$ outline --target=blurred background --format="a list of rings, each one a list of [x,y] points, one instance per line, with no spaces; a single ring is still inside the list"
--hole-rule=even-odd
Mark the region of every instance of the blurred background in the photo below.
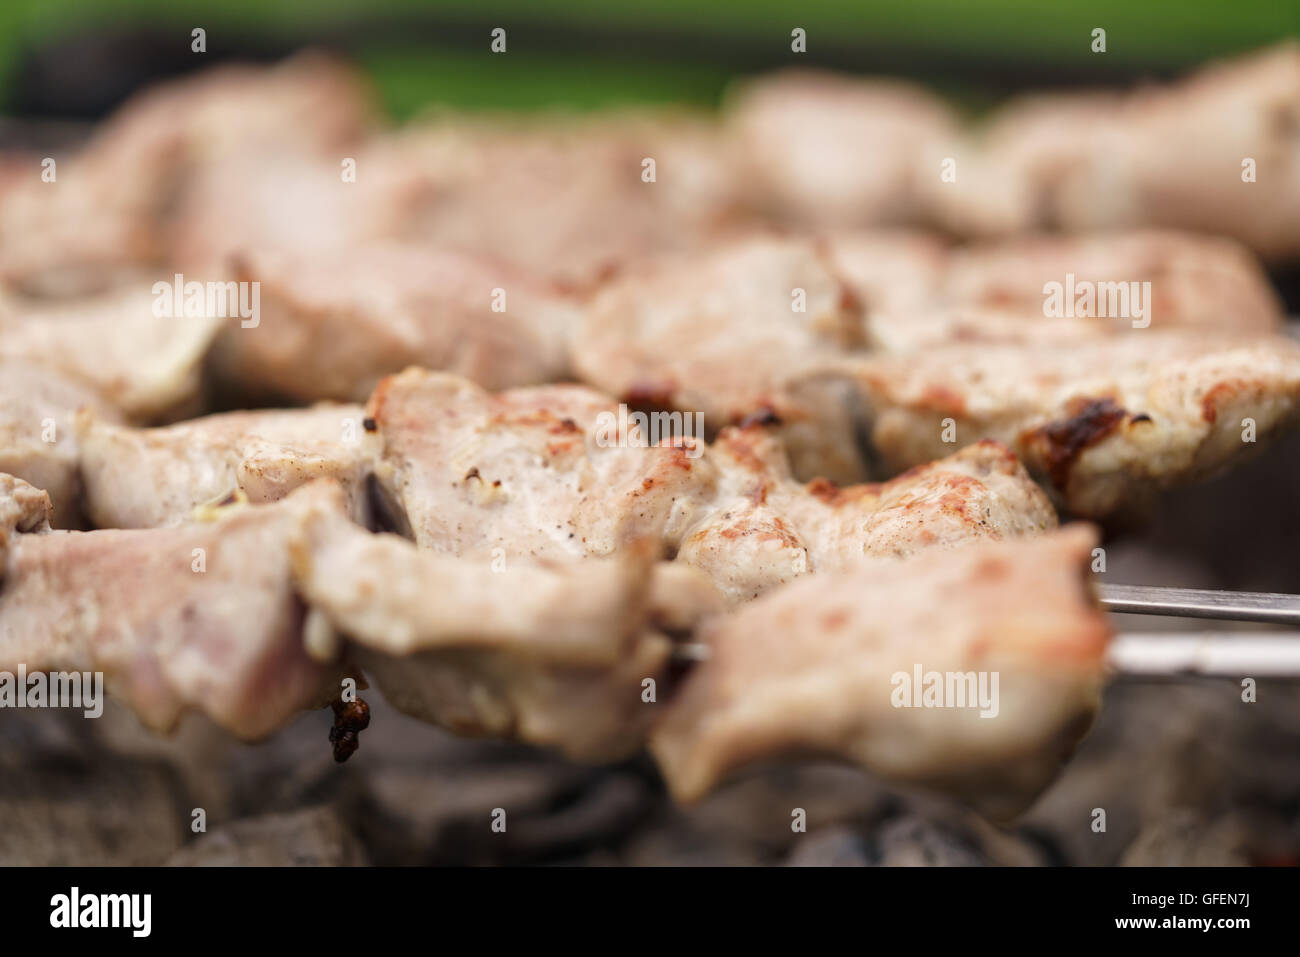
[[[77,119],[101,117],[136,87],[226,58],[273,59],[305,46],[324,46],[347,54],[368,69],[393,116],[403,119],[431,102],[466,107],[527,108],[558,105],[576,108],[669,101],[714,105],[732,77],[793,64],[919,79],[974,110],[1013,91],[1050,86],[1120,84],[1175,75],[1209,58],[1241,52],[1300,34],[1300,4],[1270,0],[1148,0],[1139,4],[1124,0],[874,0],[870,3],[816,0],[793,4],[779,0],[669,0],[611,3],[600,0],[437,0],[282,0],[273,4],[255,0],[114,0],[8,0],[0,6],[0,111],[9,115]],[[509,57],[493,58],[488,49],[489,32],[500,25],[508,29]],[[207,29],[207,56],[194,57],[183,39],[194,26]],[[1090,53],[1090,33],[1096,26],[1107,29],[1108,47],[1104,57]],[[807,55],[792,55],[789,37],[794,26],[808,31]]]
[[[870,3],[812,0],[795,6],[776,0],[669,0],[610,4],[593,0],[430,0],[181,0],[8,0],[0,6],[0,149],[52,149],[80,144],[89,127],[144,86],[226,61],[273,62],[304,48],[330,49],[363,68],[390,118],[398,123],[439,107],[470,110],[596,110],[624,106],[674,104],[714,109],[735,80],[790,66],[904,78],[921,83],[976,118],[1016,93],[1098,87],[1125,88],[1175,78],[1210,60],[1255,50],[1300,34],[1300,4],[1277,1],[1066,0],[1046,5],[1032,0],[882,0]],[[1272,278],[1290,311],[1300,311],[1300,269],[1272,265]],[[489,48],[491,30],[507,27],[509,57],[494,56]],[[792,54],[789,33],[796,26],[808,31],[807,53]],[[193,55],[187,39],[196,26],[207,30],[205,55]],[[1091,32],[1099,26],[1108,31],[1105,56],[1091,52]]]

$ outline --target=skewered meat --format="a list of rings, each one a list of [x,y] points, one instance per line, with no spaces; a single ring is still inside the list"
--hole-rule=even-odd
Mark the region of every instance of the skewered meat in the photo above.
[[[75,413],[83,408],[108,424],[119,422],[124,414],[137,422],[164,419],[194,411],[200,400],[204,357],[223,319],[212,317],[163,317],[153,314],[153,299],[146,290],[128,287],[93,298],[42,303],[8,298],[0,300],[0,468],[46,490],[54,501],[56,525],[77,528],[82,522]]]
[[[1044,537],[1015,542],[983,543],[952,551],[923,553],[903,562],[864,561],[850,569],[793,583],[704,625],[699,634],[710,656],[688,676],[652,733],[650,745],[676,798],[697,800],[728,775],[753,763],[793,756],[830,756],[853,762],[890,779],[949,790],[999,816],[1015,814],[1042,790],[1087,728],[1099,702],[1108,627],[1085,582],[1087,561],[1096,536],[1088,528],[1072,527]],[[962,703],[906,686],[915,676],[932,688],[930,674],[939,675],[939,688],[971,691]],[[978,682],[986,677],[990,698],[973,708]]]
[[[1285,319],[1282,305],[1258,260],[1236,240],[1165,230],[1143,230],[1064,237],[1038,237],[972,245],[954,252],[945,276],[943,293],[945,301],[1042,316],[1045,283],[1064,283],[1069,273],[1081,282],[1151,282],[1151,301],[1146,305],[1152,328],[1209,327],[1222,331],[1276,331]]]
[[[317,152],[330,152],[358,143],[378,123],[374,93],[360,72],[329,55],[309,50],[272,65],[227,64],[152,87],[135,96],[106,121],[85,152],[97,158],[100,153],[120,160],[131,156],[163,181],[254,146],[272,145],[278,149],[304,148]]]
[[[464,379],[412,369],[382,381],[366,407],[384,442],[375,476],[408,522],[414,540],[424,548],[481,558],[500,548],[502,554],[563,559],[611,555],[633,540],[671,536],[688,524],[699,499],[713,488],[717,476],[703,452],[703,442],[684,428],[664,447],[646,447],[651,439],[638,430],[623,436],[614,425],[601,440],[596,434],[600,415],[615,413],[613,400],[583,387],[561,385],[519,389],[493,395]]]
[[[735,137],[740,174],[777,217],[812,226],[845,226],[915,221],[923,214],[919,181],[931,174],[938,179],[940,158],[948,152],[944,146],[958,137],[954,115],[944,103],[918,87],[895,81],[851,79],[812,71],[789,71],[744,84],[731,99],[727,121]]]
[[[172,208],[188,187],[189,178],[198,170],[253,151],[333,153],[353,145],[374,121],[370,94],[354,71],[320,54],[302,54],[273,67],[225,66],[144,91],[116,112],[78,155],[59,162],[54,182],[43,182],[39,158],[9,166],[0,188],[0,279],[40,292],[84,291],[104,284],[106,275],[160,261],[166,256],[165,227]]]
[[[551,386],[490,394],[463,379],[413,369],[383,381],[367,407],[384,443],[375,475],[421,547],[482,560],[511,554],[558,560],[613,555],[634,541],[652,538],[683,562],[703,568],[729,600],[744,600],[805,572],[834,569],[859,554],[904,555],[917,549],[977,539],[1035,533],[1056,523],[1050,505],[1006,449],[991,443],[975,446],[882,485],[839,488],[824,480],[802,486],[792,479],[783,448],[758,424],[726,430],[711,448],[693,434],[665,436],[654,446],[641,423],[628,422],[626,435],[620,431],[614,402],[580,386]]]
[[[332,477],[342,484],[349,514],[366,523],[364,479],[369,469],[362,409],[358,406],[321,404],[310,409],[224,413],[155,429],[137,429],[115,424],[87,412],[79,417],[77,424],[85,513],[100,528],[153,528],[191,521],[195,508],[240,496],[252,503],[276,502],[297,487],[319,477]]]
[[[988,434],[1011,445],[1074,512],[1107,516],[1171,482],[1211,470],[1295,419],[1300,348],[1251,335],[1276,328],[1280,311],[1256,264],[1230,243],[1157,233],[955,250],[927,237],[831,233],[819,240],[755,237],[700,253],[735,218],[746,189],[783,219],[831,227],[915,219],[955,134],[945,107],[908,88],[795,76],[754,83],[734,102],[727,132],[677,117],[548,123],[450,120],[363,142],[369,107],[353,76],[316,61],[266,71],[222,71],[137,100],[46,184],[34,158],[3,158],[0,203],[0,466],[49,488],[62,525],[84,497],[95,522],[149,529],[52,533],[50,496],[10,475],[0,475],[0,668],[95,669],[155,729],[196,708],[242,737],[267,735],[300,708],[329,700],[354,651],[403,710],[466,733],[514,737],[599,761],[634,751],[658,716],[655,749],[676,794],[689,800],[749,762],[803,751],[849,758],[896,779],[964,792],[997,814],[1015,810],[1043,786],[1095,708],[1106,629],[1080,578],[1092,533],[1074,529],[1027,544],[989,542],[1051,530],[1056,515],[1010,450],[994,440],[956,447]],[[1249,91],[1224,74],[1126,102],[1080,101],[1096,137],[1066,157],[1052,138],[1078,146],[1078,130],[1028,116],[999,131],[1023,182],[991,188],[966,210],[967,183],[989,187],[988,171],[963,157],[947,210],[993,233],[1010,221],[1050,227],[1151,220],[1205,226],[1247,206],[1243,237],[1274,254],[1295,253],[1295,49],[1260,63]],[[158,317],[128,285],[164,264],[263,284],[266,315],[254,324]],[[1081,281],[1152,281],[1152,331],[1120,335],[1112,322],[1043,319],[1043,284],[1077,274]],[[359,399],[383,376],[413,362],[457,375],[408,371],[380,382],[369,405],[231,414],[148,431],[120,425],[193,413],[208,359],[241,396]],[[1000,677],[988,715],[894,707],[893,675],[921,670]],[[565,378],[572,351],[583,375],[637,406],[703,411],[712,443],[681,414],[666,439],[623,421],[616,400],[574,385],[486,391]],[[645,696],[647,678],[669,690],[669,648],[703,619],[712,659],[657,709]],[[795,474],[856,475],[866,453],[911,471],[880,485],[799,484]],[[1185,198],[1236,163],[1236,152],[1258,154],[1263,190],[1222,182],[1199,209]],[[361,529],[373,492],[414,543]],[[1208,105],[1237,117],[1220,143],[1206,143]],[[365,717],[348,712],[330,737],[345,754]],[[576,304],[617,272],[576,331]],[[1170,175],[1165,139],[1198,157]],[[113,285],[114,297],[42,303]],[[663,252],[696,257],[642,266]],[[338,174],[356,156],[357,182]]]
[[[671,643],[650,624],[649,562],[632,552],[610,559],[574,564],[493,563],[430,553],[392,535],[366,533],[334,511],[316,510],[294,555],[295,569],[306,596],[356,647],[358,660],[375,679],[388,700],[403,711],[463,734],[509,737],[559,749],[582,761],[620,758],[641,745],[655,706],[643,700],[644,680],[663,681]]]
[[[78,527],[82,522],[78,447],[76,438],[75,411],[80,408],[91,410],[106,421],[117,421],[119,412],[95,391],[54,371],[22,361],[0,358],[0,472],[16,476],[47,492],[53,501],[55,524],[60,527]]]
[[[1294,211],[1300,207],[1300,154],[1295,137],[1300,112],[1300,44],[1291,42],[1244,57],[1215,64],[1176,84],[1144,88],[1127,95],[1091,94],[1031,97],[1000,109],[977,142],[955,151],[958,172],[956,182],[927,181],[938,217],[957,230],[982,234],[1001,234],[1055,227],[1070,231],[1156,225],[1208,231],[1237,238],[1265,257],[1287,259],[1300,254],[1300,231]]]
[[[1300,345],[1282,337],[1238,337],[1203,333],[1146,331],[1078,340],[1065,350],[1057,345],[956,345],[903,356],[858,360],[854,372],[872,407],[872,441],[893,469],[930,460],[945,449],[945,419],[958,443],[989,437],[1006,442],[1074,515],[1100,517],[1141,507],[1157,490],[1202,476],[1242,456],[1300,419]]]
[[[479,260],[519,282],[523,275],[566,292],[586,292],[625,263],[663,250],[692,250],[742,218],[723,141],[709,124],[688,116],[614,114],[580,120],[474,119],[445,116],[412,125],[392,135],[373,137],[353,153],[355,177],[343,179],[338,157],[305,152],[269,154],[252,149],[203,168],[175,212],[175,255],[187,269],[219,271],[234,257],[273,251],[295,259],[350,254],[374,241],[409,244],[436,258]],[[421,287],[426,299],[437,296],[437,282]]]
[[[1036,534],[1056,526],[1057,518],[1050,504],[1006,447],[987,441],[919,467],[884,484],[838,487],[822,479],[802,486],[792,480],[780,449],[763,450],[766,441],[751,430],[726,430],[712,449],[721,478],[712,509],[683,532],[677,559],[705,570],[727,598],[733,601],[750,599],[805,572],[836,572],[863,556],[906,557],[924,549]]]
[[[344,179],[345,169],[338,155],[251,148],[195,170],[168,223],[173,264],[184,272],[198,276],[225,277],[239,261],[269,254],[307,260],[358,252],[371,243],[399,238],[428,189],[419,170],[395,161],[369,141],[348,153],[355,164],[355,178]]]
[[[37,296],[74,296],[99,292],[112,285],[118,274],[131,272],[162,257],[161,243],[148,209],[154,194],[130,195],[115,178],[116,169],[99,170],[90,160],[55,159],[54,182],[42,182],[44,157],[9,154],[0,157],[0,284]]]
[[[211,521],[164,529],[55,532],[10,536],[0,593],[0,671],[103,671],[108,691],[126,702],[145,724],[160,731],[172,728],[185,710],[197,709],[237,736],[254,739],[271,733],[300,709],[324,704],[337,690],[338,666],[314,661],[305,650],[303,635],[305,609],[292,584],[288,550],[305,515],[321,510],[342,510],[339,490],[318,482],[271,506],[223,508]],[[9,482],[3,512],[23,508],[28,527],[33,514],[30,491]]]
[[[645,679],[664,680],[672,632],[689,632],[699,618],[722,607],[705,577],[684,567],[651,566],[653,548],[633,545],[610,561],[541,565],[514,560],[506,567],[426,552],[396,536],[371,534],[345,516],[343,492],[332,479],[309,483],[273,505],[215,507],[203,521],[162,529],[48,533],[49,498],[23,481],[0,475],[0,671],[104,671],[108,688],[154,730],[170,730],[185,710],[196,708],[239,737],[258,738],[275,730],[300,710],[337,698],[335,681],[345,673],[343,631],[397,707],[464,733],[515,737],[592,761],[622,756],[641,744],[653,710],[643,698]],[[123,587],[122,574],[140,575],[149,588]]]
[[[849,286],[869,325],[878,316],[912,316],[949,304],[945,288],[954,253],[950,243],[937,235],[917,230],[879,229],[831,231],[822,238],[819,248],[834,273]]]
[[[824,249],[811,240],[750,237],[689,260],[681,259],[640,268],[611,283],[593,299],[574,342],[573,362],[579,377],[635,406],[687,410],[699,413],[710,432],[764,409],[782,421],[798,475],[851,478],[858,469],[851,421],[818,421],[808,444],[800,427],[810,415],[783,390],[784,381],[821,362],[864,345],[861,306],[851,288],[833,271]]]
[[[424,245],[492,258],[577,293],[589,290],[612,272],[651,253],[698,249],[712,234],[744,219],[725,141],[711,123],[685,113],[612,114],[580,119],[568,117],[489,119],[447,116],[413,126],[376,145],[371,161],[406,184],[422,177],[424,195],[415,199],[401,237]]]
[[[381,377],[413,364],[460,373],[493,388],[535,383],[563,376],[567,366],[567,345],[576,313],[566,299],[518,272],[465,256],[432,252],[410,245],[375,244],[307,259],[268,255],[251,257],[239,265],[238,279],[260,282],[261,317],[256,329],[230,325],[213,352],[218,376],[249,392],[271,392],[297,399],[363,399]]]
[[[193,411],[201,385],[203,361],[221,323],[229,321],[218,316],[167,316],[154,313],[156,298],[148,288],[132,285],[101,296],[57,302],[5,301],[0,309],[0,358],[48,368],[89,385],[125,414],[138,421],[157,421]]]
[[[1279,330],[1284,320],[1283,308],[1259,263],[1235,241],[1173,232],[1145,231],[1078,237],[1039,237],[964,247],[944,255],[936,241],[912,235],[899,240],[886,234],[854,234],[836,238],[832,246],[835,265],[868,305],[865,332],[871,346],[879,351],[902,352],[962,342],[1061,342],[1126,328],[1197,328],[1248,333]],[[1062,314],[1049,316],[1046,308],[1050,283],[1061,289]],[[1086,291],[1099,298],[1090,305],[1084,297]]]
[[[704,412],[705,420],[726,423],[766,407],[781,419],[796,475],[860,478],[870,455],[881,453],[889,474],[950,452],[941,420],[954,416],[960,445],[991,436],[1038,463],[1020,433],[1071,417],[1064,403],[1092,386],[1071,391],[1070,370],[1128,368],[1140,379],[1145,374],[1144,345],[1176,341],[1180,346],[1160,352],[1167,376],[1193,376],[1213,366],[1215,353],[1232,346],[1291,356],[1295,349],[1284,340],[1256,340],[1250,330],[1280,324],[1276,302],[1254,264],[1218,242],[1157,233],[1114,239],[1050,241],[1018,272],[1007,265],[1028,246],[953,253],[942,266],[940,249],[917,238],[894,249],[895,258],[915,263],[912,271],[875,261],[869,236],[830,241],[834,273],[806,240],[750,240],[691,263],[682,262],[614,283],[591,304],[575,342],[575,366],[587,381],[626,397],[651,396],[661,406]],[[1075,263],[1082,279],[1096,275],[1152,275],[1153,328],[1118,334],[1132,323],[1045,317],[1041,278]],[[1133,458],[1108,481],[1112,488],[1090,503],[1077,490],[1064,497],[1080,514],[1103,517],[1120,504],[1145,472],[1160,472],[1160,486],[1199,475],[1230,460],[1241,447],[1217,442],[1204,458],[1192,454],[1186,431],[1147,430],[1141,456],[1160,460],[1150,467]],[[926,276],[943,277],[938,296],[950,304],[930,311],[891,308],[888,275],[900,271],[899,302],[915,301]],[[1176,326],[1200,327],[1224,313],[1241,337],[1176,332]],[[858,428],[873,417],[875,449],[859,452]],[[840,366],[866,370],[854,378],[864,393],[825,371]],[[1050,385],[1036,385],[1023,371],[1061,366]],[[959,388],[948,374],[952,363],[979,365]],[[1050,406],[1051,413],[1029,421],[1013,402]],[[1265,415],[1258,424],[1285,425],[1289,418],[1243,407],[1242,415]],[[790,309],[790,290],[805,289],[809,313]],[[838,273],[853,283],[857,271],[858,287],[837,301]],[[881,304],[880,312],[855,317],[857,299]],[[1196,273],[1202,296],[1188,295],[1187,273]],[[975,413],[966,413],[947,399],[955,390]],[[897,410],[911,405],[926,412],[905,418]],[[954,308],[963,296],[982,308]],[[1036,389],[1048,394],[1027,401],[1019,397]],[[1010,304],[990,312],[989,300]]]
[[[4,582],[3,574],[6,567],[9,548],[18,535],[40,533],[49,531],[52,514],[52,505],[46,493],[21,479],[6,473],[0,473],[0,586]]]

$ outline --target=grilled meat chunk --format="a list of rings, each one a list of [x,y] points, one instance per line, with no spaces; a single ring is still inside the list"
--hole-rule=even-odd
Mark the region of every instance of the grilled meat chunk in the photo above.
[[[871,351],[895,353],[927,349],[956,342],[1061,343],[1126,328],[1199,328],[1247,333],[1277,331],[1283,326],[1284,309],[1259,262],[1239,243],[1224,238],[1150,229],[1069,237],[1040,236],[950,248],[926,234],[879,231],[838,233],[830,238],[831,262],[864,305],[864,337]],[[1060,285],[1063,316],[1048,316],[1046,305],[1049,283]],[[1092,305],[1079,299],[1086,287],[1093,295]]]
[[[745,220],[727,143],[713,124],[685,112],[597,114],[583,119],[553,115],[545,118],[440,116],[414,125],[377,144],[368,162],[382,166],[396,182],[416,183],[400,235],[408,241],[493,259],[577,293],[587,293],[614,272],[650,254],[700,249],[713,235]]]
[[[959,137],[954,115],[942,101],[918,87],[895,81],[844,78],[819,72],[791,70],[743,84],[730,98],[726,121],[734,137],[740,174],[755,200],[780,219],[812,226],[848,226],[915,221],[923,215],[921,179],[938,174],[940,159],[949,153],[944,146]]]
[[[944,433],[954,431],[958,443],[993,437],[1009,446],[1067,509],[1079,516],[1099,518],[1142,507],[1159,489],[1186,482],[1228,465],[1300,419],[1300,346],[1287,338],[1147,331],[1082,339],[1070,345],[957,345],[906,355],[857,361],[854,374],[872,406],[872,442],[894,470],[925,462],[946,448]]]
[[[240,497],[252,503],[274,502],[315,478],[332,477],[342,484],[349,514],[364,524],[366,519],[364,480],[370,469],[362,410],[359,406],[322,404],[308,409],[225,413],[153,429],[138,429],[116,424],[84,412],[77,420],[77,432],[86,515],[100,528],[151,528],[190,522],[197,507]]]
[[[45,491],[53,501],[55,523],[59,528],[79,527],[82,521],[79,457],[75,420],[76,410],[84,408],[110,422],[120,419],[117,410],[94,390],[55,371],[22,361],[0,358],[0,471],[20,478]]]
[[[1212,366],[1215,351],[1259,348],[1285,358],[1295,351],[1285,340],[1260,340],[1255,333],[1281,326],[1280,309],[1258,267],[1233,244],[1157,232],[1109,238],[1039,241],[949,253],[920,237],[839,236],[820,247],[803,240],[748,240],[691,263],[682,261],[612,283],[590,306],[575,345],[575,366],[585,379],[618,395],[703,414],[706,421],[727,423],[763,409],[780,418],[796,476],[861,480],[873,455],[883,460],[886,474],[929,461],[951,450],[942,421],[953,415],[960,445],[991,437],[1034,459],[1020,433],[1070,416],[1064,402],[1071,397],[1108,394],[1082,382],[1074,392],[1070,375],[1126,369],[1139,378],[1149,372],[1141,357],[1149,344],[1167,376],[1195,376]],[[1190,479],[1231,460],[1233,448],[1220,442],[1211,456],[1193,457],[1178,432],[1148,430],[1141,454],[1161,459],[1149,468],[1132,459],[1093,504],[1070,492],[1064,500],[1085,515],[1103,518],[1128,496],[1125,486],[1144,470],[1163,474],[1156,487]],[[1043,283],[1077,271],[1078,283],[1098,282],[1108,275],[1153,283],[1140,318],[1049,318],[1043,315]],[[1029,422],[1014,402],[1061,407],[1040,420]],[[792,291],[806,293],[807,314],[789,309]],[[901,406],[943,414],[902,419]],[[1228,331],[1200,332],[1226,314]],[[938,282],[931,307],[921,306],[926,286]],[[831,372],[849,366],[863,371],[846,379]],[[1290,417],[1268,413],[1269,424],[1285,425]],[[1049,369],[1050,386],[1030,370]],[[876,447],[861,451],[862,431]]]
[[[765,454],[756,448],[765,442],[751,430],[726,430],[711,449],[721,478],[710,510],[683,532],[676,559],[705,570],[729,601],[748,600],[806,572],[836,572],[864,556],[902,558],[926,549],[1031,535],[1057,527],[1056,511],[1008,449],[994,442],[982,442],[912,470],[884,484],[839,487],[822,479],[803,485],[792,480],[780,449]]]
[[[253,256],[239,264],[238,278],[260,283],[261,317],[256,329],[230,325],[215,349],[214,360],[221,379],[251,393],[266,393],[296,399],[364,399],[381,377],[413,364],[456,372],[495,389],[561,378],[567,367],[567,346],[576,312],[563,296],[521,274],[475,258],[396,244],[375,244],[337,254],[311,257]]]
[[[1300,151],[1295,140],[1300,111],[1300,43],[1293,42],[1209,66],[1183,81],[1124,94],[1083,94],[1028,97],[1000,109],[976,141],[954,151],[960,173],[954,183],[927,182],[937,217],[958,231],[987,235],[1051,228],[1075,231],[1155,225],[1203,231],[1237,238],[1266,258],[1288,260],[1300,255],[1300,231],[1294,211],[1300,207]]]
[[[272,506],[223,508],[212,520],[167,529],[60,532],[10,536],[0,592],[0,671],[103,671],[107,690],[127,703],[146,725],[162,732],[173,728],[183,712],[195,708],[238,737],[256,740],[277,729],[302,708],[319,706],[337,693],[338,665],[314,661],[304,648],[305,608],[291,582],[290,546],[305,515],[324,509],[341,512],[343,498],[337,489],[320,482]],[[8,512],[23,487],[9,487],[1,511]]]
[[[618,433],[611,433],[607,445],[595,445],[594,434],[598,417],[613,405],[608,398],[583,387],[558,385],[519,389],[495,395],[460,377],[412,369],[382,381],[368,403],[367,414],[376,425],[384,446],[374,474],[422,548],[483,559],[494,555],[559,559],[610,555],[631,541],[660,535],[674,499],[709,481],[688,455],[686,444],[660,450],[621,445]]]
[[[954,252],[944,278],[943,297],[948,304],[981,306],[1043,318],[1046,283],[1066,284],[1067,273],[1074,276],[1075,284],[1150,282],[1150,300],[1144,304],[1151,328],[1191,327],[1238,332],[1269,332],[1279,330],[1285,318],[1283,307],[1259,261],[1242,244],[1230,239],[1167,230],[1141,229],[1063,237],[1035,237],[970,245]],[[1120,323],[1131,325],[1132,316],[1116,316]]]
[[[101,292],[115,284],[119,277],[162,259],[163,251],[152,213],[155,194],[123,186],[118,162],[55,157],[54,182],[42,181],[44,156],[0,154],[0,285],[33,296],[77,296]]]
[[[294,258],[351,255],[374,241],[409,244],[435,260],[481,261],[519,284],[524,276],[563,292],[585,294],[623,265],[658,252],[693,250],[744,219],[721,133],[701,119],[673,114],[612,114],[586,118],[464,117],[440,114],[391,134],[374,137],[349,154],[355,175],[343,180],[338,156],[301,151],[270,155],[250,149],[204,168],[186,193],[175,215],[176,255],[187,267],[220,269],[235,256],[275,252]]]
[[[1062,342],[1125,329],[1199,329],[1248,333],[1278,331],[1284,322],[1283,307],[1258,261],[1236,241],[1168,231],[1140,231],[1072,237],[1037,237],[944,250],[935,240],[917,236],[892,237],[888,234],[848,234],[832,240],[833,261],[866,305],[865,336],[874,351],[905,352],[963,342]],[[1050,283],[1059,288],[1061,315],[1048,314]]]
[[[86,384],[128,417],[137,421],[162,421],[193,412],[200,395],[204,359],[222,323],[234,321],[210,315],[183,316],[160,315],[154,308],[157,298],[146,285],[137,283],[94,297],[51,302],[11,299],[0,301],[0,360],[25,363],[46,368]]]
[[[171,318],[154,314],[149,290],[131,286],[90,298],[55,302],[0,298],[0,468],[45,489],[54,501],[56,522],[61,527],[79,527],[83,520],[75,414],[82,409],[107,425],[128,419],[140,422],[158,421],[193,412],[202,400],[205,355],[223,319],[205,316]]]
[[[977,445],[883,485],[839,488],[824,480],[802,485],[793,479],[782,446],[759,424],[725,430],[713,447],[683,430],[680,416],[674,434],[654,437],[652,424],[620,420],[617,406],[609,398],[577,386],[549,386],[491,394],[457,377],[412,370],[383,381],[367,407],[384,443],[375,474],[420,547],[481,560],[513,555],[560,560],[614,555],[642,538],[657,540],[665,552],[706,571],[728,600],[743,600],[805,572],[834,569],[857,554],[900,555],[922,548],[982,538],[1029,534],[1055,525],[1054,510],[1008,451],[992,443]]]
[[[25,481],[7,473],[0,473],[0,585],[2,585],[10,545],[22,534],[35,534],[49,531],[52,514],[52,505],[47,493]]]
[[[650,626],[649,562],[632,554],[577,565],[479,561],[427,552],[394,535],[370,535],[333,511],[318,510],[295,551],[295,569],[307,598],[356,646],[358,662],[373,676],[389,701],[407,713],[469,735],[508,737],[558,749],[582,761],[620,758],[641,746],[655,704],[643,700],[644,681],[663,682],[671,642]]]
[[[719,247],[704,257],[660,262],[620,278],[593,300],[575,345],[575,366],[584,379],[628,402],[696,410],[716,430],[778,400],[781,381],[792,369],[863,345],[861,307],[848,284],[835,274],[822,247],[810,240],[754,237]]]
[[[573,365],[582,379],[636,407],[681,409],[699,413],[710,434],[764,409],[783,422],[799,475],[852,476],[856,460],[851,420],[818,419],[811,443],[805,443],[801,427],[811,414],[782,387],[787,379],[830,358],[865,345],[861,307],[851,287],[835,273],[823,247],[811,240],[750,237],[721,246],[700,257],[656,263],[630,273],[611,283],[591,302],[573,346]]]
[[[224,66],[143,91],[107,120],[81,153],[58,161],[56,180],[45,183],[39,157],[9,163],[0,183],[0,280],[36,293],[68,293],[103,287],[115,274],[160,262],[167,257],[171,215],[198,172],[254,151],[302,152],[335,154],[357,142],[373,123],[372,97],[356,72],[320,54],[304,53],[272,67]]]
[[[1000,817],[1022,810],[1049,782],[1087,728],[1098,705],[1109,629],[1084,580],[1095,533],[1083,526],[1024,541],[981,543],[957,550],[924,552],[900,563],[864,560],[855,567],[793,583],[705,624],[698,634],[709,656],[690,673],[652,732],[650,744],[674,796],[683,802],[699,799],[729,774],[761,761],[817,755],[847,760],[890,780],[950,791]],[[931,673],[937,675],[939,697],[926,690]]]
[[[372,242],[396,242],[427,189],[419,172],[391,160],[370,140],[349,151],[345,159],[355,163],[356,178],[344,179],[345,171],[337,151],[327,154],[271,148],[249,149],[196,169],[167,224],[173,263],[178,270],[207,279],[231,277],[240,262],[268,256],[312,262],[328,260],[343,268],[341,256],[362,251]]]

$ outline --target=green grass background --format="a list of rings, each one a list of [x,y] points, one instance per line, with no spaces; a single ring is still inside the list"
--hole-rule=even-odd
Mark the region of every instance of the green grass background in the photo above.
[[[187,44],[191,27],[273,36],[291,43],[364,16],[421,14],[507,27],[530,23],[602,29],[633,38],[642,30],[681,31],[704,41],[689,58],[594,50],[560,56],[513,38],[507,57],[487,56],[488,36],[476,50],[426,35],[357,50],[394,114],[404,116],[432,101],[462,106],[528,108],[559,104],[580,108],[630,102],[680,101],[714,103],[734,71],[707,58],[707,50],[741,42],[754,49],[770,43],[776,57],[788,55],[790,28],[806,28],[812,54],[820,43],[863,52],[861,70],[870,73],[872,50],[904,51],[922,64],[942,66],[948,58],[1033,71],[1064,67],[1094,72],[1098,82],[1139,71],[1165,72],[1300,34],[1300,0],[838,0],[658,0],[651,2],[608,0],[442,0],[433,4],[407,0],[282,0],[0,0],[0,101],[20,51],[57,35],[141,23],[177,30],[179,43]],[[1097,57],[1088,50],[1092,27],[1107,29],[1108,53]]]

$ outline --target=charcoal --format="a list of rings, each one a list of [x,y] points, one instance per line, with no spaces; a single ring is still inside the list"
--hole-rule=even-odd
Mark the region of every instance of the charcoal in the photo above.
[[[315,807],[293,812],[241,819],[199,834],[167,860],[168,866],[359,866],[368,863],[364,850],[336,812],[329,807]]]
[[[0,774],[0,815],[6,823],[0,830],[0,866],[21,865],[59,866],[160,865],[181,844],[189,818],[180,779],[167,764],[157,761],[124,759],[108,755],[81,754],[63,747],[43,753],[22,752],[6,748],[5,766]],[[7,734],[13,718],[0,716]],[[57,720],[45,712],[40,719]]]

